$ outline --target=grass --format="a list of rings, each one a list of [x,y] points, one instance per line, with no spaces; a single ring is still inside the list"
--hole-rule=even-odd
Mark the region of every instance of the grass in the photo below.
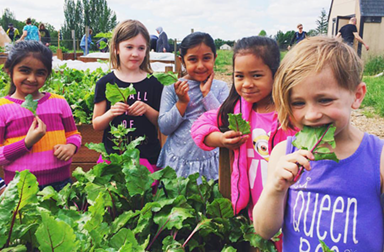
[[[217,72],[222,73],[226,73],[227,75],[231,75],[232,69],[231,70],[232,64],[232,59],[233,51],[231,50],[218,50],[217,53],[217,58],[216,58],[214,71]],[[227,70],[231,69],[230,70],[230,71]]]
[[[362,79],[367,85],[367,91],[366,95],[362,104],[362,107],[372,107],[376,113],[380,115],[380,117],[384,117],[384,101],[383,97],[384,93],[384,76],[378,77],[366,76]]]
[[[379,56],[370,57],[367,61],[364,67],[364,75],[375,75],[384,71],[384,56],[382,55],[377,55]]]

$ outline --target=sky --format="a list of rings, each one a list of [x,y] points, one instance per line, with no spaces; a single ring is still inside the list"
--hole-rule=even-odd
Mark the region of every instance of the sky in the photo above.
[[[170,38],[181,40],[193,30],[209,33],[215,39],[219,38],[225,40],[236,40],[247,36],[258,35],[261,30],[265,30],[268,36],[276,34],[279,30],[284,32],[296,29],[297,24],[302,23],[305,31],[316,28],[316,21],[319,17],[323,8],[328,14],[331,0],[107,0],[108,5],[111,10],[115,11],[118,22],[127,19],[136,19],[142,22],[147,28],[150,34],[156,34],[155,29],[160,25]],[[64,0],[11,0],[7,1],[1,0],[2,14],[5,8],[9,8],[17,20],[23,21],[30,17],[42,22],[50,23],[58,30],[64,23]]]

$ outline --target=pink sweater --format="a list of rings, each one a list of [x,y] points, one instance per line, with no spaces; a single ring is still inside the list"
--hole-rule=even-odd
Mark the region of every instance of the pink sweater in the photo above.
[[[38,101],[37,114],[42,121],[46,124],[47,128],[45,136],[30,149],[26,148],[24,140],[34,118],[32,112],[20,106],[23,100],[14,99],[8,96],[0,99],[0,163],[3,167],[5,176],[4,179],[7,185],[13,178],[16,171],[28,170],[36,176],[40,185],[44,185],[65,180],[70,177],[70,167],[72,160],[64,161],[58,160],[53,154],[53,147],[57,144],[74,144],[79,150],[81,142],[81,138],[80,134],[77,130],[70,107],[63,97],[55,94],[46,93],[45,96]]]
[[[247,153],[246,144],[243,144],[240,148],[234,151],[234,159],[232,165],[233,170],[231,176],[231,199],[235,214],[237,214],[248,205],[250,197],[250,190],[248,174]],[[213,149],[215,149],[204,144],[204,140],[206,136],[213,132],[220,132],[219,127],[217,124],[217,116],[218,110],[212,110],[206,112],[197,119],[192,126],[191,131],[192,137],[197,145],[204,150],[208,151]],[[292,136],[297,132],[293,130],[288,130],[286,131],[282,130],[278,121],[276,113],[274,118],[274,122],[272,126],[271,135],[269,139],[269,151],[271,152],[274,146],[281,141],[286,140],[287,136]],[[234,109],[235,114],[241,113],[244,120],[249,121],[252,114],[252,108],[253,104],[245,101],[241,98],[241,105],[239,100]]]

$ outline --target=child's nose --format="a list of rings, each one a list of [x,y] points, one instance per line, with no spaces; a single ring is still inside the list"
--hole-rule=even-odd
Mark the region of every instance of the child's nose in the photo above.
[[[30,82],[35,82],[37,78],[36,78],[35,74],[31,73],[30,75],[29,73],[27,80]]]
[[[311,121],[316,120],[322,117],[322,114],[320,109],[316,106],[309,105],[305,113],[305,119]]]

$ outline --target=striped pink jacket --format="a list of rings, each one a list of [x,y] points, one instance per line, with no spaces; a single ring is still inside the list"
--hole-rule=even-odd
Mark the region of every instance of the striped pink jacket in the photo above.
[[[74,144],[79,150],[81,143],[81,138],[80,134],[77,130],[70,107],[63,97],[55,94],[45,93],[45,96],[38,101],[37,114],[42,121],[46,124],[47,128],[45,136],[30,149],[26,148],[24,140],[35,116],[30,111],[20,106],[23,100],[14,99],[8,96],[0,99],[0,163],[3,167],[5,176],[4,179],[7,185],[13,178],[16,171],[28,170],[36,176],[40,185],[44,185],[65,180],[70,177],[70,167],[72,160],[64,161],[58,160],[53,154],[53,147],[57,144]]]

